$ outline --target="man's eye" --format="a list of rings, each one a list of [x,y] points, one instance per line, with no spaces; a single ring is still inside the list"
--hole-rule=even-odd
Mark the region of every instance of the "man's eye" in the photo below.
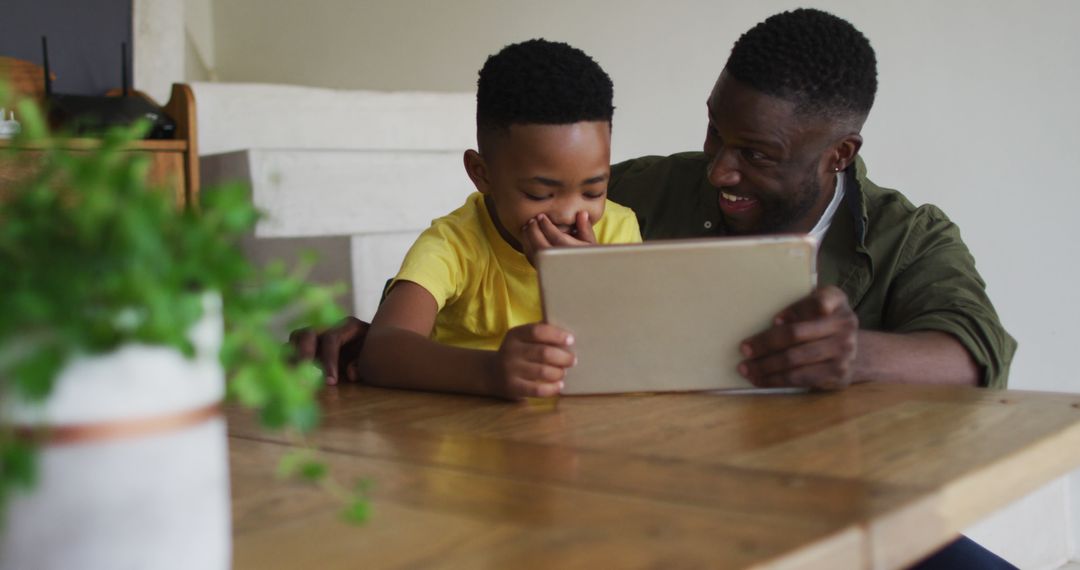
[[[768,156],[761,152],[751,149],[742,149],[742,153],[744,157],[748,160],[755,161],[764,161],[768,160]]]

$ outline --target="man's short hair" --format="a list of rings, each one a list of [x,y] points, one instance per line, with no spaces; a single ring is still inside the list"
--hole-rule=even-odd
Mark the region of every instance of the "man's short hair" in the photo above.
[[[488,58],[479,73],[477,97],[477,122],[478,134],[507,128],[516,124],[562,125],[586,121],[602,121],[611,122],[613,114],[613,88],[611,79],[595,61],[582,51],[567,44],[539,38],[507,46]]]
[[[771,16],[742,35],[735,44],[725,68],[730,76],[763,93],[794,102],[799,113],[827,116],[831,118],[849,117],[863,120],[871,109],[877,88],[876,57],[868,39],[849,22],[826,12],[814,9],[797,9]]]

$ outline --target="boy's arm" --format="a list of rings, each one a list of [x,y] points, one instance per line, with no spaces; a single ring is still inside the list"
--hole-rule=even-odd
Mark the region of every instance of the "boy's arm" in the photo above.
[[[565,369],[573,365],[575,358],[571,349],[572,337],[561,329],[541,323],[521,326],[510,330],[498,352],[453,347],[437,343],[429,338],[438,310],[437,301],[426,289],[411,281],[400,281],[393,286],[374,318],[359,359],[360,375],[369,383],[379,386],[487,395],[512,399],[553,396],[561,389]]]

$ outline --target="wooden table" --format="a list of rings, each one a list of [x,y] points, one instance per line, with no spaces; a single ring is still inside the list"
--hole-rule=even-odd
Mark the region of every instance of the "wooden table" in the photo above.
[[[478,398],[347,386],[325,390],[326,420],[312,441],[324,451],[338,479],[372,478],[374,515],[365,527],[350,527],[339,518],[340,504],[317,489],[276,480],[275,466],[288,444],[259,430],[249,413],[229,409],[235,568],[744,568],[896,568],[912,562],[956,537],[959,530],[1080,465],[1080,396],[943,387],[860,385],[840,393],[748,395],[693,394],[562,398],[553,408]]]

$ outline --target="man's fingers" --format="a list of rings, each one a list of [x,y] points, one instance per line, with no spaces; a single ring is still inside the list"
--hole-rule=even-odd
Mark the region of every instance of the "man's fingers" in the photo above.
[[[831,285],[817,288],[808,295],[783,310],[777,317],[778,322],[791,322],[818,319],[839,311],[847,310],[848,301],[846,295],[841,289]]]
[[[338,383],[338,375],[339,355],[342,342],[340,333],[332,329],[320,336],[317,354],[317,361],[323,371],[325,379],[327,384],[333,385]]]
[[[327,384],[337,384],[340,379],[339,373],[344,346],[350,345],[343,353],[350,356],[352,361],[362,348],[369,324],[353,317],[348,317],[338,325],[319,336],[318,345],[316,350],[318,363],[322,367]]]
[[[291,332],[289,338],[289,343],[293,349],[293,358],[297,360],[306,360],[315,358],[318,345],[318,336],[314,330],[305,327]]]
[[[852,335],[859,325],[853,313],[829,318],[805,321],[799,321],[776,325],[761,333],[743,341],[740,350],[746,359],[759,358],[777,352],[785,350],[795,345],[806,343],[836,335]]]
[[[747,360],[741,363],[739,372],[748,378],[761,378],[812,365],[833,360],[848,360],[853,358],[856,350],[854,335],[843,335],[792,346],[785,350],[754,359]]]
[[[802,387],[825,390],[835,390],[843,388],[850,384],[851,372],[851,364],[832,360],[752,379],[751,382],[758,387]]]

